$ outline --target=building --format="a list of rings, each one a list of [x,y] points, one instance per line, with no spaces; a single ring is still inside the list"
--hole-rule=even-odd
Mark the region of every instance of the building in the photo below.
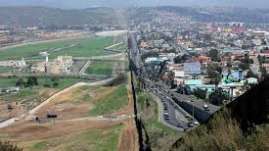
[[[59,56],[51,62],[48,62],[47,69],[46,68],[46,63],[44,62],[40,62],[33,65],[31,69],[33,73],[34,72],[40,72],[38,73],[46,72],[46,71],[51,74],[70,74],[71,72],[71,68],[73,64],[73,60],[72,56]]]
[[[48,72],[54,74],[70,74],[71,72],[71,68],[73,64],[73,61],[72,56],[58,56],[53,62],[49,62],[48,67]]]
[[[198,62],[194,62],[190,63],[184,63],[184,70],[185,74],[193,76],[201,74],[201,64]]]
[[[9,67],[22,68],[27,66],[25,61],[24,60],[23,58],[22,60],[18,61],[14,60],[4,61],[0,61],[0,66],[5,67]]]
[[[176,85],[179,85],[184,84],[185,75],[184,71],[180,70],[173,70],[174,74],[174,81]]]

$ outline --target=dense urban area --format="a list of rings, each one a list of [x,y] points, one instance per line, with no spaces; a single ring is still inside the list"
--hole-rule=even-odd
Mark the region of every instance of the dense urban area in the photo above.
[[[131,151],[143,151],[190,150],[195,151],[208,150],[216,151],[237,150],[264,151],[269,150],[269,141],[268,114],[269,110],[268,95],[269,51],[269,11],[260,9],[254,10],[240,8],[212,7],[208,8],[178,7],[143,7],[126,9],[98,8],[76,10],[36,7],[1,7],[0,13],[0,146],[16,150],[28,150],[32,151],[47,150],[81,150],[104,151],[108,150]]]

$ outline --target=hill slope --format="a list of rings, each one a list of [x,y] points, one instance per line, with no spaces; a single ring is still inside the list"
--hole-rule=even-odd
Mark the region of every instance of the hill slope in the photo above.
[[[81,26],[86,24],[91,25],[119,25],[116,14],[115,10],[111,8],[95,8],[79,10],[66,10],[53,8],[37,7],[0,7],[0,24],[8,25],[31,26],[74,26],[79,25]]]
[[[187,134],[187,135],[176,142],[171,148],[171,150],[191,150],[195,151],[204,150],[212,151],[219,150],[235,150],[264,151],[269,150],[269,92],[268,94],[269,86],[269,79],[266,79],[261,83],[253,88],[230,104],[224,109],[220,111],[210,119],[208,123]]]

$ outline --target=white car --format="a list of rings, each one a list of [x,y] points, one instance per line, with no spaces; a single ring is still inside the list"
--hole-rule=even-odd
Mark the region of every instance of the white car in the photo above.
[[[195,125],[199,125],[199,122],[195,121],[194,124]]]
[[[204,110],[209,111],[209,108],[207,104],[204,104],[203,106]]]

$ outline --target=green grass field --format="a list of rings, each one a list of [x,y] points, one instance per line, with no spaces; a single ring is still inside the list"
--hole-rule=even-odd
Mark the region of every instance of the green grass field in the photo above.
[[[128,103],[128,96],[127,91],[126,84],[121,84],[123,85],[118,86],[114,92],[104,98],[100,100],[95,104],[94,103],[95,107],[90,111],[90,115],[100,115],[109,114],[119,110],[121,108],[127,105]]]
[[[60,78],[62,79],[58,79],[55,81],[59,84],[53,88],[62,89],[77,82],[81,81],[80,79],[72,78]],[[14,77],[14,78],[12,77],[10,78],[0,78],[0,88],[3,87],[12,87],[16,86],[16,83],[19,78]],[[34,86],[34,88],[38,87],[42,87],[46,84],[49,84],[52,88],[53,82],[51,79],[52,78],[38,78],[38,82],[39,84],[38,86]],[[23,78],[25,82],[26,80],[27,82],[27,78]]]
[[[115,64],[108,62],[97,62],[92,64],[87,68],[86,73],[89,74],[104,75],[111,75],[113,70],[113,65]]]
[[[43,151],[51,149],[55,149],[61,151],[82,151],[80,150],[87,151],[117,151],[117,146],[119,142],[119,137],[123,127],[122,125],[118,125],[108,129],[100,129],[88,130],[75,135],[70,135],[70,136],[54,138],[41,141],[34,141],[36,142],[30,144],[29,148],[27,148],[27,150],[32,151]]]
[[[15,69],[8,67],[0,67],[0,73],[4,73],[13,71]]]
[[[7,87],[14,87],[16,84],[17,78],[0,78],[0,88]]]
[[[40,58],[40,57],[39,53],[43,51],[48,51],[50,54],[49,58],[51,59],[55,58],[60,55],[68,55],[76,57],[82,57],[95,56],[102,55],[104,51],[103,48],[113,44],[113,38],[111,37],[92,37],[90,38],[84,38],[72,40],[66,40],[60,41],[50,42],[35,44],[31,44],[14,48],[10,48],[2,51],[0,53],[0,60],[15,59],[21,59],[22,57],[27,58]],[[70,48],[64,48],[72,45],[74,45],[72,44],[76,45]],[[62,49],[58,51],[53,51],[58,48],[62,48]]]

